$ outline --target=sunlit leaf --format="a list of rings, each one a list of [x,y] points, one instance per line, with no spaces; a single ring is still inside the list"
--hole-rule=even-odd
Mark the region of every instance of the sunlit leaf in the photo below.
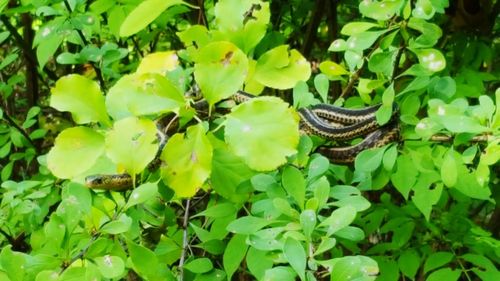
[[[270,50],[261,56],[257,61],[255,73],[255,79],[259,82],[268,87],[279,89],[288,89],[293,88],[298,81],[304,81],[308,80],[311,74],[311,68],[309,63],[297,50],[293,49],[289,50],[288,45],[282,45]]]
[[[106,151],[107,155],[113,162],[122,167],[130,174],[134,175],[144,170],[149,162],[153,160],[159,147],[157,136],[157,130],[154,122],[146,119],[139,119],[135,117],[129,117],[115,122],[113,128],[106,136]]]
[[[81,174],[92,167],[98,158],[104,151],[104,136],[86,127],[74,127],[65,130],[59,134],[55,141],[55,145],[50,151],[47,156],[47,164],[52,173],[59,178],[66,179],[72,178]]]
[[[297,115],[281,99],[273,97],[262,97],[260,98],[255,98],[232,109],[231,113],[227,115],[227,120],[225,134],[226,140],[232,150],[237,155],[243,158],[249,167],[258,171],[265,171],[274,169],[286,162],[286,157],[296,153],[296,148],[299,142],[298,119]]]
[[[185,134],[178,133],[171,137],[167,143],[162,153],[161,158],[166,164],[162,169],[162,176],[163,180],[169,187],[173,189],[178,197],[192,197],[210,175],[212,167],[213,148],[206,135],[205,130],[202,124],[198,124],[188,128]]]
[[[179,64],[178,58],[175,51],[169,51],[165,52],[157,52],[149,54],[142,59],[135,73],[143,74],[141,73],[157,73],[162,75],[166,75],[166,72],[174,70]]]
[[[185,104],[184,96],[177,87],[169,80],[163,76],[155,73],[146,73],[142,74],[135,74],[123,76],[110,90],[106,98],[106,106],[110,115],[116,120],[132,116],[139,116],[166,113],[169,112],[178,112],[181,106]]]
[[[301,280],[305,280],[306,257],[306,253],[304,248],[300,242],[290,237],[286,239],[283,250],[283,253],[286,259],[290,264],[291,266],[299,276]]]
[[[347,71],[340,65],[331,61],[328,60],[326,61],[321,62],[319,67],[321,71],[321,72],[330,77],[332,77],[344,75],[349,75],[349,72]]]
[[[120,36],[127,37],[132,35],[140,31],[146,27],[165,11],[165,10],[174,5],[183,4],[191,7],[195,7],[183,1],[179,0],[145,0],[140,3],[135,9],[130,12],[123,22],[120,28]]]
[[[437,72],[443,70],[446,66],[446,62],[445,58],[441,52],[435,49],[415,49],[417,50],[413,50],[417,55],[419,59],[420,64],[423,66],[428,70],[433,72]]]
[[[194,71],[195,79],[199,86],[203,95],[210,105],[212,105],[221,100],[229,97],[237,92],[237,90],[241,89],[248,71],[248,60],[245,54],[237,47],[232,43],[224,41],[210,43],[200,49],[196,57]]]
[[[125,262],[119,257],[115,256],[105,255],[105,256],[93,258],[98,268],[100,273],[102,274],[104,278],[109,278],[109,279],[118,277],[123,274],[123,273],[125,269]]]
[[[100,90],[99,86],[96,82],[78,74],[71,74],[61,78],[56,82],[55,86],[51,91],[52,95],[51,96],[50,105],[60,111],[69,111],[77,124],[83,124],[93,122],[100,122],[106,125],[109,125],[109,119],[106,112],[104,101],[104,97]]]

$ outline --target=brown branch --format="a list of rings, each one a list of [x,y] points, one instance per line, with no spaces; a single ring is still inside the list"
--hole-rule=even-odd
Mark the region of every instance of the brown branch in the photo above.
[[[206,27],[208,27],[208,21],[207,19],[205,10],[204,5],[204,0],[198,0],[198,5],[199,9],[198,16],[198,24],[201,24],[205,26]]]
[[[38,104],[39,96],[38,82],[37,75],[37,64],[29,60],[28,55],[24,51],[23,53],[26,63],[26,85],[27,95],[30,107],[34,106]],[[34,33],[32,27],[32,23],[33,21],[31,16],[28,12],[21,15],[21,19],[23,26],[23,30],[24,40],[28,46],[33,45]]]
[[[306,57],[308,57],[312,49],[313,44],[316,38],[317,31],[325,10],[325,5],[326,0],[317,0],[316,4],[308,26],[302,50],[302,54]]]
[[[13,37],[18,46],[22,49],[27,59],[34,65],[38,65],[38,62],[31,46],[27,44],[23,38],[19,33],[16,28],[10,22],[8,17],[4,15],[0,15],[0,19],[10,33]],[[58,79],[57,75],[45,66],[43,70],[47,75],[50,79],[55,81]],[[45,80],[37,70],[37,73],[42,81],[46,81]]]

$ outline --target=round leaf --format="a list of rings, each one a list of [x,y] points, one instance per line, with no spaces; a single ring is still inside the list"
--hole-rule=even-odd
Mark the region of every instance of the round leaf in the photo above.
[[[176,134],[170,138],[162,153],[161,158],[166,164],[162,169],[162,178],[167,185],[174,190],[177,196],[182,197],[192,197],[209,176],[211,172],[213,151],[212,146],[206,135],[202,124],[198,124],[187,129],[186,135],[182,134]]]
[[[223,41],[221,42],[213,42],[201,48],[197,56],[194,73],[196,82],[198,83],[203,95],[210,105],[212,105],[221,100],[229,97],[234,94],[242,87],[249,68],[248,64],[248,60],[245,54],[232,43]]]
[[[66,179],[72,178],[81,174],[92,167],[98,157],[104,152],[104,137],[100,134],[86,127],[74,127],[65,130],[59,134],[55,141],[55,145],[50,151],[47,156],[47,163],[50,170],[56,177]]]
[[[129,117],[115,122],[113,129],[107,134],[105,142],[107,156],[116,164],[123,167],[129,174],[134,175],[142,171],[154,158],[159,147],[157,136],[157,130],[154,122],[146,119],[139,119],[135,117]]]
[[[72,74],[61,78],[56,82],[55,86],[51,91],[51,96],[50,105],[60,111],[69,111],[77,124],[83,124],[93,122],[100,122],[104,124],[109,124],[109,119],[107,115],[104,103],[104,97],[101,92],[98,84],[94,81],[80,75]]]
[[[122,275],[125,269],[125,263],[120,257],[107,255],[106,256],[100,257],[95,258],[94,260],[99,270],[103,277],[110,279],[120,277],[118,276]]]
[[[157,52],[149,54],[142,59],[137,69],[136,73],[142,74],[143,73],[156,73],[164,75],[169,71],[173,70],[177,67],[179,63],[177,55],[174,51],[169,51],[165,52]]]
[[[243,158],[250,168],[260,171],[272,170],[285,163],[286,157],[296,153],[296,148],[299,141],[298,116],[281,99],[273,97],[262,97],[260,98],[255,98],[234,108],[231,113],[227,115],[227,120],[225,134],[226,141],[235,154]]]
[[[298,81],[304,81],[308,80],[311,74],[311,68],[309,63],[296,49],[288,50],[288,45],[282,45],[270,50],[264,54],[258,59],[255,72],[255,79],[260,83],[268,87],[279,89],[288,89],[293,88]]]
[[[135,74],[123,76],[110,90],[106,98],[106,106],[110,115],[117,120],[131,116],[137,116],[159,114],[169,112],[177,112],[185,103],[183,95],[175,85],[169,80],[163,76],[155,73],[145,73],[143,74]]]
[[[435,49],[419,49],[413,51],[417,54],[420,64],[426,68],[426,69],[431,71],[436,72],[443,70],[446,66],[446,61],[442,53],[439,51]]]

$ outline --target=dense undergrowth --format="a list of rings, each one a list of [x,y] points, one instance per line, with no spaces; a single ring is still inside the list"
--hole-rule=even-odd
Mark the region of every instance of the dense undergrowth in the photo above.
[[[497,106],[500,100],[498,1],[440,0],[331,1],[323,0],[266,1],[256,0],[184,1],[174,0],[60,0],[0,1],[0,158],[1,182],[0,229],[0,280],[462,280],[498,280],[500,217],[499,201],[500,113]],[[390,121],[394,102],[400,107],[402,141],[360,153],[353,165],[336,165],[314,150],[326,141],[299,133],[296,109],[321,102],[352,108],[382,103],[375,117],[380,124]],[[86,187],[84,179],[91,174],[130,174],[135,185],[126,190],[99,190]],[[260,96],[237,106],[228,100],[238,89]],[[204,98],[208,104],[206,112],[198,110],[192,101]],[[165,147],[157,139],[157,126],[168,134]],[[159,168],[148,164],[158,156],[162,163]]]

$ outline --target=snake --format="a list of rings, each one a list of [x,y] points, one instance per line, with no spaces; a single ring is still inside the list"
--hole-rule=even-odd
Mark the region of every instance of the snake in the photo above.
[[[348,164],[353,163],[357,154],[364,150],[372,148],[380,147],[400,139],[400,127],[397,121],[399,117],[399,108],[395,102],[393,105],[391,118],[386,125],[380,126],[376,119],[376,112],[380,108],[380,104],[359,109],[351,109],[325,104],[318,104],[307,107],[298,108],[297,112],[300,118],[299,128],[301,132],[318,136],[326,140],[333,141],[345,141],[354,139],[358,137],[365,136],[363,140],[354,145],[344,146],[319,146],[316,151],[328,158],[331,162],[339,164]],[[106,189],[118,191],[128,189],[132,184],[132,177],[127,174],[122,174],[106,175],[98,174],[89,176],[85,178],[85,184],[89,187],[95,189]],[[254,95],[240,90],[229,98],[237,104],[245,102],[255,97]],[[160,147],[157,155],[158,157],[166,141],[165,135],[158,128],[158,137],[160,141]],[[208,104],[205,100],[201,100],[193,104],[193,108],[200,110],[207,108]],[[152,170],[159,161],[157,156],[148,167]]]

